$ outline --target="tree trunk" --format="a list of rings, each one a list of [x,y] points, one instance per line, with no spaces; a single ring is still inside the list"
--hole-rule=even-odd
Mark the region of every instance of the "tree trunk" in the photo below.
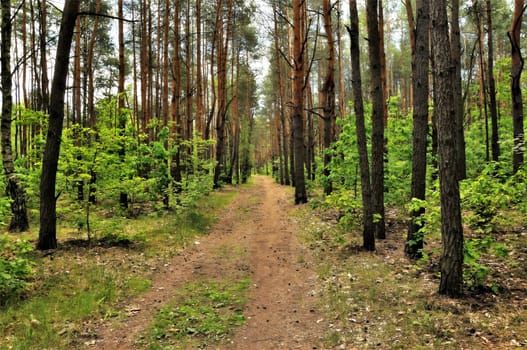
[[[524,160],[524,132],[523,109],[523,105],[521,85],[521,76],[524,64],[524,60],[522,56],[520,43],[522,22],[525,9],[524,4],[524,0],[515,0],[514,5],[514,12],[512,26],[511,30],[508,34],[511,45],[511,89],[512,103],[513,133],[514,138],[513,159],[513,171],[517,172],[523,164]]]
[[[438,130],[440,192],[441,204],[441,227],[442,237],[441,276],[439,293],[453,297],[458,297],[462,294],[463,286],[463,231],[461,221],[460,198],[457,168],[450,165],[456,164],[456,131],[451,127],[455,123],[456,113],[456,107],[449,102],[454,100],[452,85],[453,80],[452,61],[448,34],[447,5],[447,0],[431,0],[432,40],[434,44],[434,73],[435,77],[434,96],[434,104],[436,111]]]
[[[120,162],[124,165],[126,153],[126,147],[124,137],[126,132],[127,114],[125,110],[125,84],[126,66],[125,55],[124,32],[123,20],[119,20],[118,23],[118,40],[119,60],[118,91],[118,124],[120,140],[119,151]],[[121,208],[126,209],[128,208],[128,194],[122,190],[119,201]],[[123,0],[118,0],[118,18],[123,19]],[[123,176],[120,177],[123,181]]]
[[[344,85],[344,77],[343,60],[344,62],[343,54],[342,25],[341,15],[342,13],[342,2],[338,0],[337,21],[337,32],[338,54],[338,101],[339,111],[338,113],[341,119],[347,118],[347,108],[346,91]],[[336,135],[339,135],[341,129],[337,125]]]
[[[180,0],[174,0],[174,20],[173,24],[174,28],[173,49],[173,62],[171,112],[171,120],[174,126],[172,132],[176,149],[172,156],[170,167],[170,172],[174,186],[174,193],[181,193],[182,170],[181,172],[181,146],[180,148],[182,130],[181,125],[180,103],[181,83],[181,79],[180,68],[181,64],[180,59],[180,33],[179,18],[181,14],[181,7]]]
[[[485,128],[485,151],[486,157],[485,159],[488,163],[490,160],[490,149],[489,126],[488,109],[489,105],[488,100],[488,91],[486,78],[485,74],[486,68],[485,69],[484,46],[485,46],[484,42],[483,25],[481,20],[481,16],[478,9],[475,16],[477,31],[478,41],[479,59],[479,63],[480,71],[479,69],[480,85],[479,94],[480,100],[479,106],[480,116],[483,116]],[[480,107],[483,106],[483,109]]]
[[[489,91],[489,106],[491,114],[492,135],[491,139],[492,159],[495,163],[499,161],[500,153],[498,123],[495,80],[493,71],[494,67],[494,53],[492,19],[492,6],[490,0],[486,0],[487,20],[488,59],[487,66]]]
[[[49,82],[47,64],[47,5],[46,0],[41,0],[40,3],[41,18],[40,27],[40,66],[42,78],[41,77],[42,111],[48,112],[49,104]]]
[[[216,165],[214,175],[214,187],[218,188],[221,184],[221,179],[224,175],[225,168],[224,166],[226,145],[225,138],[225,123],[228,111],[227,94],[227,69],[228,47],[229,43],[232,18],[233,0],[229,0],[226,22],[226,30],[223,24],[224,19],[221,15],[217,17],[216,30],[216,36],[218,50],[217,59],[217,76],[218,86],[217,90],[218,108],[216,118]],[[222,1],[218,0],[218,11],[222,14]]]
[[[87,64],[86,69],[88,77],[88,89],[87,93],[88,97],[87,103],[87,107],[89,122],[89,127],[94,131],[94,135],[90,135],[89,142],[91,144],[98,138],[97,131],[95,107],[95,97],[94,74],[93,63],[95,43],[96,43],[98,35],[99,20],[99,16],[95,16],[94,21],[92,35],[88,46],[87,57]],[[89,203],[96,204],[96,183],[97,175],[94,169],[96,167],[92,166],[90,170],[89,191]],[[95,12],[99,13],[101,5],[101,0],[96,0]]]
[[[275,2],[273,7],[274,25],[274,30],[275,60],[277,72],[278,90],[278,96],[277,100],[279,113],[280,125],[280,133],[278,137],[281,138],[281,147],[280,152],[283,157],[283,173],[284,185],[290,185],[289,164],[288,148],[287,129],[287,124],[285,112],[286,107],[284,102],[285,98],[285,91],[282,76],[282,71],[280,57],[279,34],[278,29],[277,6]]]
[[[304,168],[305,160],[303,108],[304,110],[304,88],[305,84],[304,77],[304,37],[302,36],[304,25],[303,14],[304,4],[304,0],[293,0],[293,24],[294,28],[293,43],[294,68],[293,97],[293,131],[295,180],[295,204],[307,203],[308,199],[305,184],[305,173]]]
[[[367,0],[366,5],[367,17],[369,58],[371,82],[372,108],[372,179],[373,203],[374,213],[376,217],[374,221],[375,229],[375,238],[382,239],[386,238],[385,225],[384,196],[384,150],[385,146],[384,137],[384,110],[385,106],[382,86],[380,49],[379,40],[377,0]]]
[[[426,169],[428,122],[429,60],[429,35],[430,9],[428,0],[416,0],[416,21],[413,20],[413,12],[411,8],[411,2],[407,0],[406,4],[409,16],[410,31],[414,33],[412,43],[412,80],[413,102],[413,138],[412,169],[411,198],[416,198],[421,200],[425,200],[426,186]],[[424,224],[418,219],[425,211],[424,207],[420,207],[410,211],[411,219],[409,223],[408,234],[405,249],[406,254],[413,258],[420,258],[422,255],[423,243],[423,236],[420,231]]]
[[[387,80],[387,70],[386,63],[385,46],[384,23],[384,15],[383,0],[378,0],[378,21],[379,43],[380,60],[381,74],[381,80],[383,96],[383,116],[384,126],[387,127],[388,121],[388,112],[387,103],[389,98],[389,94]],[[385,147],[385,152],[387,152],[387,148]],[[385,146],[387,141],[385,139]]]
[[[201,23],[201,0],[196,0],[196,25],[197,29],[196,40],[196,123],[197,135],[202,138],[204,137],[203,119],[204,117],[204,106],[203,101],[204,97],[203,88],[203,79],[201,49],[202,41],[202,36],[201,32],[202,28]]]
[[[141,30],[140,61],[141,67],[140,74],[141,78],[140,82],[141,86],[140,99],[141,97],[141,130],[144,134],[148,134],[147,125],[150,121],[149,108],[149,97],[148,93],[149,89],[149,64],[150,66],[149,57],[149,44],[148,21],[148,15],[149,1],[141,1]]]
[[[1,28],[1,46],[0,50],[1,58],[1,81],[2,99],[1,132],[2,160],[3,168],[6,179],[6,192],[11,200],[11,211],[12,215],[8,230],[11,232],[23,232],[29,229],[25,192],[22,186],[20,179],[15,171],[11,139],[12,117],[12,111],[13,99],[12,95],[11,52],[12,25],[11,18],[11,2],[8,0],[1,0],[1,13],[2,17]]]
[[[375,229],[373,221],[373,210],[368,153],[367,146],[367,141],[362,92],[362,85],[360,65],[359,32],[359,21],[356,0],[350,0],[350,25],[348,28],[351,44],[350,49],[352,68],[352,81],[353,105],[356,117],[356,129],[360,171],[362,200],[363,208],[363,248],[369,251],[375,251]]]
[[[56,202],[57,198],[55,192],[56,179],[64,115],[64,99],[70,52],[74,27],[80,4],[80,0],[66,0],[64,7],[57,48],[55,67],[50,100],[49,122],[46,143],[44,151],[42,167],[42,174],[40,184],[40,228],[37,249],[44,250],[57,248],[56,229]]]
[[[459,0],[451,0],[452,17],[451,20],[451,62],[454,69],[453,80],[451,86],[453,94],[456,117],[453,125],[456,132],[455,137],[456,153],[457,179],[461,180],[466,178],[466,157],[464,131],[464,109],[462,95],[461,70],[461,39],[459,19]]]
[[[330,175],[330,171],[329,166],[331,162],[331,156],[330,149],[331,145],[335,140],[335,108],[336,104],[335,83],[334,75],[335,71],[335,51],[332,24],[332,8],[329,0],[323,0],[323,15],[325,34],[326,32],[328,58],[327,59],[327,69],[322,88],[320,93],[321,97],[321,101],[324,113],[324,173],[325,177],[324,186],[324,191],[327,196],[333,191],[331,180],[329,179]]]

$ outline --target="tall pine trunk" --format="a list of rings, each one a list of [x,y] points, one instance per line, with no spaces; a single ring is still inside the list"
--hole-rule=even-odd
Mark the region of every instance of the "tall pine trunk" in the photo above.
[[[293,24],[294,28],[293,39],[294,74],[293,91],[293,124],[294,166],[295,204],[308,203],[307,194],[305,184],[305,173],[304,169],[305,159],[304,130],[303,110],[304,108],[304,88],[305,84],[304,77],[304,38],[302,34],[304,26],[303,13],[305,3],[301,0],[294,0],[293,5]]]
[[[375,251],[375,229],[373,219],[373,210],[369,163],[367,145],[367,140],[365,123],[362,90],[362,83],[360,65],[359,30],[359,21],[356,0],[350,0],[350,25],[348,28],[351,43],[350,48],[352,68],[352,81],[353,105],[356,117],[356,129],[360,171],[361,185],[361,190],[363,209],[363,248],[370,251]]]
[[[324,25],[327,41],[327,50],[328,54],[327,61],[327,69],[321,92],[321,101],[324,113],[323,117],[324,123],[324,174],[326,178],[324,184],[324,191],[326,195],[330,194],[333,190],[330,178],[330,171],[329,166],[331,162],[331,156],[330,149],[331,145],[335,140],[335,128],[336,120],[335,115],[336,104],[335,81],[334,77],[336,60],[332,24],[332,8],[329,0],[323,0],[323,15]]]
[[[508,34],[511,45],[511,88],[512,104],[513,134],[514,138],[513,161],[513,171],[517,172],[523,164],[524,160],[524,138],[523,103],[521,85],[521,76],[524,65],[524,60],[522,56],[520,43],[522,22],[525,9],[524,4],[524,0],[515,0],[513,20],[511,31]]]
[[[412,167],[411,198],[425,200],[426,182],[428,119],[429,63],[429,0],[416,0],[416,18],[413,22],[413,13],[410,0],[406,0],[406,4],[409,19],[410,29],[415,35],[412,39],[412,75],[413,107],[413,142]],[[426,210],[421,206],[410,211],[411,219],[409,223],[407,239],[405,249],[406,254],[413,258],[420,258],[422,254],[423,242],[424,238],[421,232],[424,223],[419,219]]]
[[[366,4],[368,35],[368,48],[370,68],[372,105],[372,176],[373,206],[375,218],[374,222],[375,228],[375,237],[381,239],[386,238],[385,223],[384,194],[384,150],[385,146],[384,135],[384,110],[385,106],[383,89],[382,89],[381,56],[379,33],[377,0],[367,0]]]
[[[64,99],[72,39],[75,23],[79,10],[80,0],[66,0],[64,7],[56,53],[55,67],[50,99],[49,122],[46,143],[44,151],[42,167],[42,174],[40,184],[40,228],[37,249],[44,250],[57,248],[56,229],[56,202],[57,198],[55,192],[56,180],[64,115]]]
[[[12,23],[11,20],[11,1],[7,0],[1,0],[2,19],[1,26],[1,81],[2,97],[1,132],[2,160],[4,173],[6,178],[6,192],[11,200],[11,209],[12,217],[8,229],[11,232],[22,232],[29,230],[29,223],[27,214],[26,197],[20,179],[15,171],[12,147],[11,135],[12,121],[12,111],[13,99],[12,95],[11,52]]]
[[[125,49],[124,38],[123,11],[123,0],[118,0],[118,16],[120,19],[118,22],[118,35],[119,65],[118,72],[119,70],[118,81],[118,124],[120,140],[119,145],[119,156],[121,164],[125,162],[126,152],[126,147],[124,137],[126,132],[127,114],[125,110],[125,78],[126,72]],[[125,209],[128,208],[128,193],[122,190],[119,201],[121,208]],[[124,176],[121,176],[121,180],[124,180]]]
[[[455,137],[456,156],[457,176],[458,180],[462,180],[466,178],[466,156],[464,130],[464,103],[462,97],[461,68],[461,38],[459,18],[459,11],[460,5],[459,0],[452,0],[450,5],[451,11],[450,27],[451,31],[450,39],[451,53],[451,63],[455,73],[451,75],[452,79],[451,88],[453,93],[455,112],[456,117],[454,121]]]
[[[447,296],[456,297],[461,296],[463,288],[463,232],[461,220],[460,198],[458,176],[458,168],[450,166],[456,162],[456,130],[452,128],[456,118],[456,107],[449,102],[455,100],[452,85],[452,60],[448,33],[447,0],[431,0],[432,35],[431,39],[434,44],[434,74],[435,78],[434,93],[434,103],[438,129],[439,174],[440,184],[441,218],[442,247],[441,266],[441,277],[439,293]]]
[[[500,151],[498,127],[498,119],[496,95],[496,89],[493,68],[494,70],[494,53],[492,19],[492,9],[491,0],[486,0],[487,20],[487,28],[488,58],[487,66],[489,93],[489,105],[491,117],[491,122],[492,128],[491,138],[492,160],[498,163],[500,155]]]

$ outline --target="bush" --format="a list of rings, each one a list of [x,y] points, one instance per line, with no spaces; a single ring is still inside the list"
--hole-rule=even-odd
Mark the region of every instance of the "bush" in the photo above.
[[[31,244],[27,241],[18,240],[14,242],[7,237],[0,237],[0,304],[4,304],[8,301],[20,297],[26,289],[28,281],[33,276],[33,271],[32,266],[35,264],[28,258],[28,254],[32,249]]]

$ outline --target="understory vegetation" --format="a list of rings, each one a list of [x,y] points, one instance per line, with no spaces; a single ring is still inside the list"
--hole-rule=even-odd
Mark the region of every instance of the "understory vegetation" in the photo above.
[[[379,245],[374,253],[364,252],[361,246],[362,209],[355,133],[352,118],[340,121],[342,132],[339,139],[334,145],[330,179],[322,177],[310,184],[313,195],[309,208],[303,211],[301,222],[311,222],[304,227],[305,238],[319,256],[318,270],[325,307],[333,322],[327,341],[327,347],[350,346],[364,348],[482,348],[488,346],[500,348],[517,348],[527,345],[527,312],[521,305],[526,297],[525,247],[527,243],[527,174],[525,166],[514,174],[511,167],[511,152],[503,154],[499,163],[485,160],[484,122],[475,121],[467,128],[466,141],[468,177],[460,183],[464,236],[464,298],[454,300],[440,297],[436,293],[440,273],[441,235],[439,185],[431,149],[429,149],[427,199],[423,201],[410,198],[411,164],[411,118],[396,117],[393,110],[387,131],[388,147],[386,155],[386,192],[387,239],[378,241]],[[420,233],[425,243],[421,258],[416,260],[409,259],[404,252],[408,227],[409,213],[413,207],[426,209],[419,219],[422,226]],[[500,139],[503,145],[512,145],[510,118],[500,120]],[[317,190],[328,180],[333,183],[334,190],[328,197]]]
[[[232,280],[228,279],[218,282],[205,280],[192,282],[180,288],[176,297],[159,311],[155,319],[149,336],[145,336],[145,344],[151,350],[201,348],[226,340],[226,336],[232,333],[235,327],[245,324],[244,307],[247,297],[247,290],[250,284],[250,280],[245,278],[241,280]]]
[[[313,250],[317,258],[317,269],[322,307],[331,321],[325,341],[326,348],[370,348],[393,349],[426,348],[442,349],[479,348],[490,347],[504,349],[520,348],[527,345],[527,313],[523,305],[526,296],[527,276],[524,268],[527,239],[525,232],[515,231],[523,219],[512,219],[497,227],[499,232],[488,233],[468,229],[465,250],[465,271],[464,275],[466,290],[463,298],[451,299],[437,295],[441,238],[438,230],[427,231],[423,258],[416,261],[409,260],[404,253],[407,226],[403,215],[398,210],[390,210],[388,214],[388,239],[378,242],[377,250],[373,253],[362,251],[360,230],[348,230],[338,223],[338,215],[331,209],[319,207],[315,209],[309,207],[298,213],[303,226],[303,239]]]
[[[90,212],[92,224],[90,241],[86,237],[86,228],[72,225],[75,221],[75,212],[63,212],[63,222],[57,235],[61,243],[57,250],[41,253],[34,250],[34,232],[2,238],[0,257],[1,304],[0,323],[0,349],[61,349],[76,348],[91,343],[96,335],[93,330],[97,321],[123,317],[130,311],[119,307],[122,302],[149,289],[151,285],[151,276],[173,256],[195,242],[196,238],[208,232],[221,209],[227,205],[236,195],[232,190],[215,191],[204,201],[197,195],[182,208],[166,211],[156,211],[144,203],[131,219],[112,211],[112,206],[102,204]]]

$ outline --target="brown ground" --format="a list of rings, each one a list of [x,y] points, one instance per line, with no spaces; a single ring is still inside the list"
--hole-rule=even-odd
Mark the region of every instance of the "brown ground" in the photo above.
[[[198,278],[208,278],[215,279],[249,273],[251,280],[250,297],[245,309],[246,324],[234,333],[227,345],[214,348],[233,349],[317,349],[320,345],[326,323],[318,309],[318,299],[316,291],[316,278],[310,253],[298,240],[295,221],[288,216],[292,208],[292,195],[267,177],[256,177],[254,186],[243,189],[235,202],[230,205],[209,235],[199,240],[194,247],[179,254],[154,277],[152,288],[136,300],[131,300],[125,309],[129,315],[123,320],[110,320],[100,326],[96,331],[98,338],[91,348],[112,350],[137,348],[136,342],[141,333],[147,329],[156,313],[174,294],[175,289],[183,284]]]

